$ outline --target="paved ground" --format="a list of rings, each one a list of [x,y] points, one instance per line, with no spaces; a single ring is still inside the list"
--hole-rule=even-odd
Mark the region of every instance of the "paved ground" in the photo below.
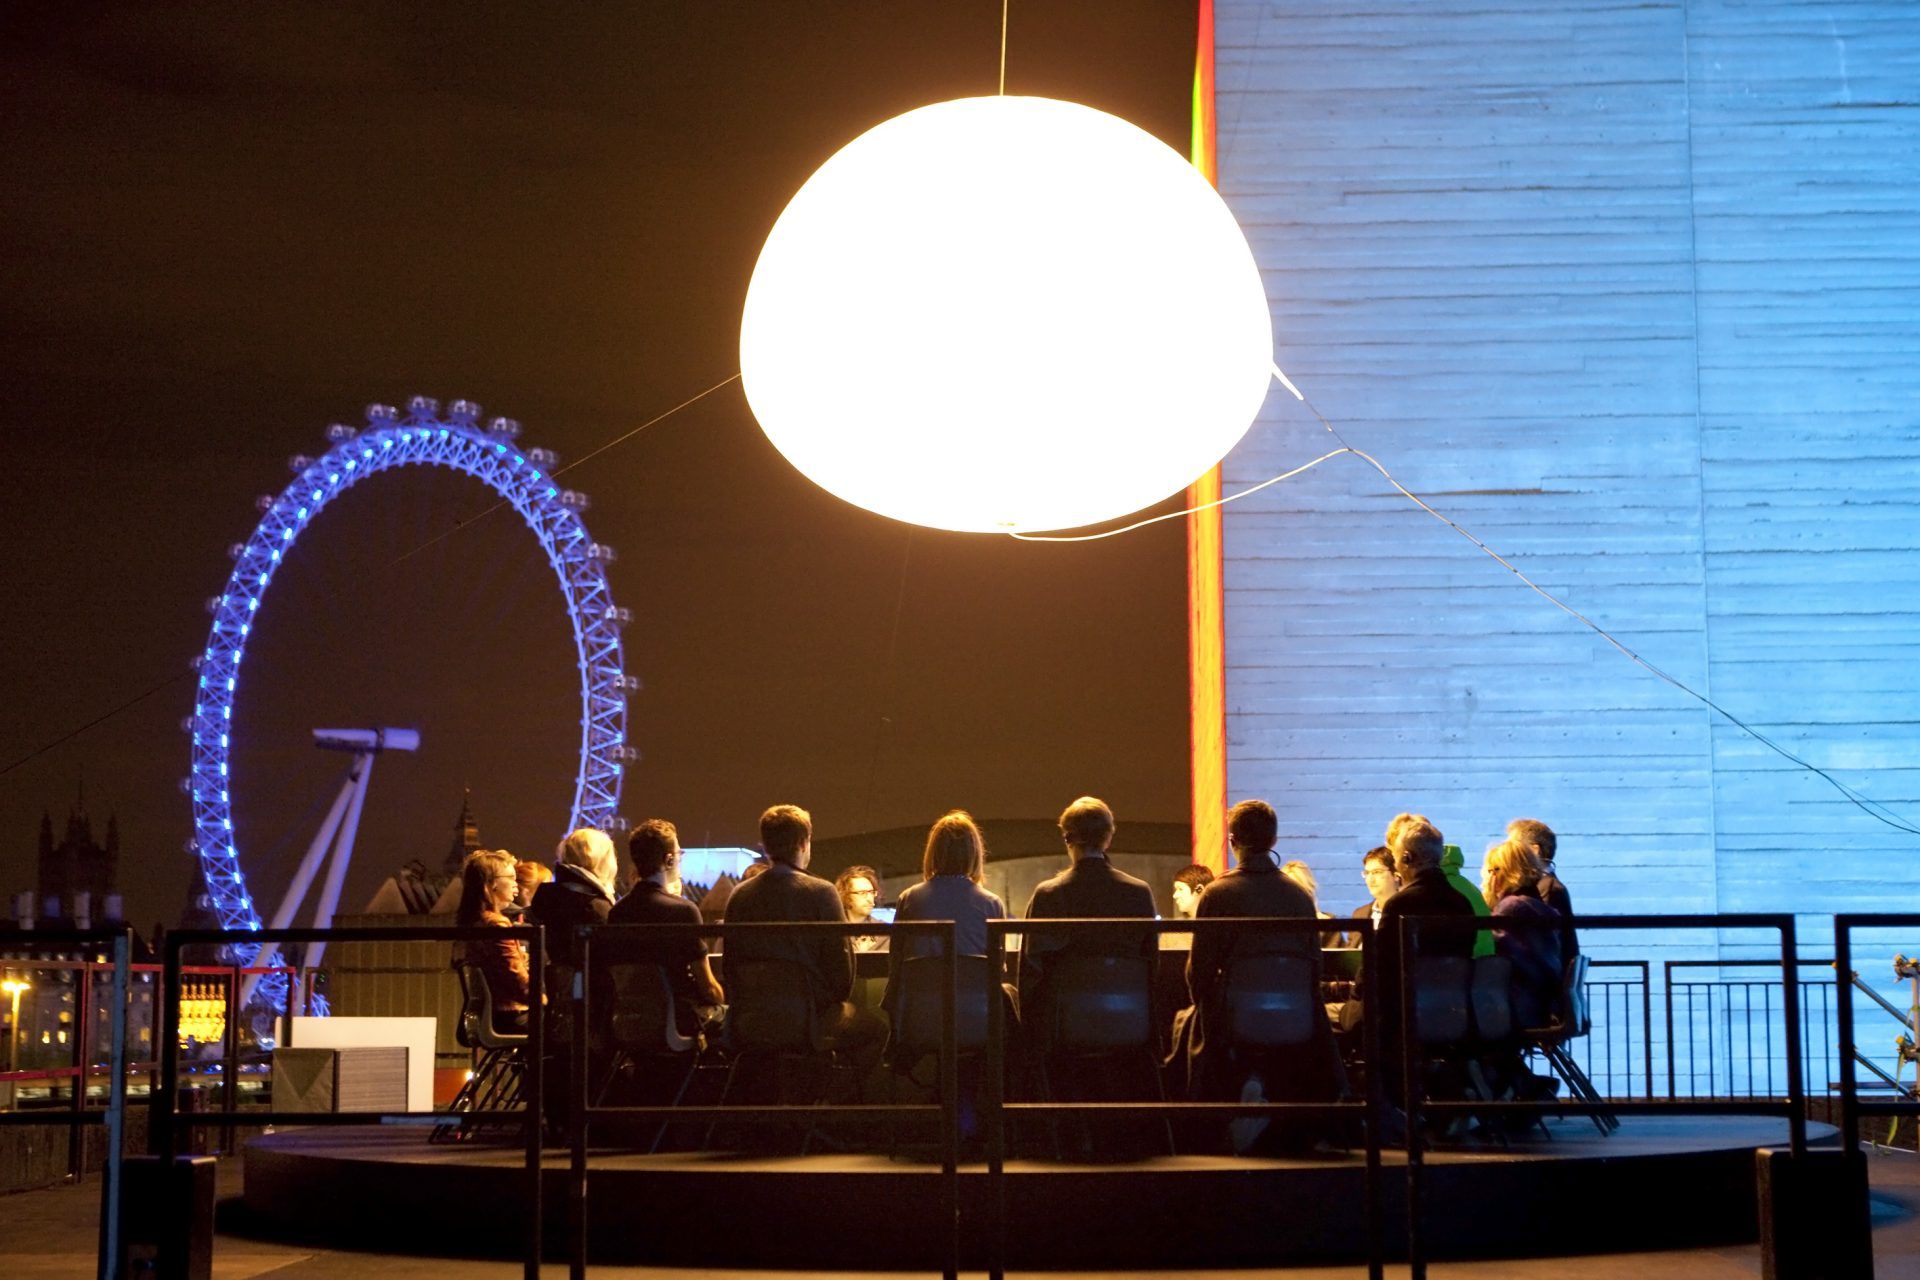
[[[98,1218],[98,1184],[0,1196],[0,1276],[8,1280],[85,1280],[95,1274],[94,1244]],[[337,1252],[223,1235],[215,1240],[214,1280],[244,1280],[271,1275],[276,1280],[436,1280],[518,1280],[518,1264]],[[1756,1247],[1516,1261],[1437,1264],[1429,1270],[1436,1278],[1465,1277],[1510,1280],[1744,1280],[1762,1273]],[[1876,1202],[1875,1257],[1878,1280],[1920,1280],[1920,1159],[1909,1153],[1889,1153],[1869,1160]],[[616,1280],[700,1280],[739,1272],[681,1268],[595,1267],[591,1274]],[[1283,1273],[1291,1280],[1348,1280],[1365,1274],[1364,1267],[1291,1269]],[[241,1184],[237,1160],[222,1161],[220,1188],[221,1197],[238,1196]],[[1042,1273],[1056,1280],[1092,1280],[1096,1276],[1148,1273]],[[863,1273],[864,1280],[882,1280],[925,1273]],[[546,1280],[564,1280],[565,1266],[548,1265]],[[1213,1272],[1220,1277],[1271,1274],[1264,1272]],[[815,1276],[819,1271],[747,1274]],[[449,1224],[459,1217],[456,1208],[449,1210]]]

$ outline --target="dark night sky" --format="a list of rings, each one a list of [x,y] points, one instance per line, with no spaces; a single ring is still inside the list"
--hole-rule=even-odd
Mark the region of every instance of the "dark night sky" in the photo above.
[[[0,362],[6,610],[0,616],[0,767],[187,668],[259,495],[284,486],[288,455],[324,451],[324,426],[415,393],[474,399],[568,461],[736,371],[738,309],[761,241],[790,194],[827,155],[871,125],[919,104],[994,90],[1000,7],[996,2],[680,4],[642,6],[13,6],[0,19]],[[627,782],[624,812],[674,818],[686,843],[752,843],[758,810],[784,799],[810,806],[823,836],[927,820],[957,804],[984,816],[1049,816],[1083,790],[1109,797],[1124,822],[1186,818],[1183,534],[1178,521],[1087,547],[1050,547],[908,528],[839,503],[793,472],[763,439],[735,385],[573,472],[595,537],[618,548],[614,591],[637,615],[627,639],[632,739],[646,755]],[[558,591],[531,535],[505,512],[396,565],[393,558],[491,503],[482,485],[447,472],[384,476],[351,492],[304,536],[261,611],[236,709],[236,827],[255,898],[273,903],[345,763],[311,749],[307,730],[320,723],[417,725],[425,749],[378,765],[347,906],[405,857],[443,852],[463,784],[471,786],[485,842],[545,856],[566,820],[578,733],[575,662]],[[29,888],[41,810],[61,821],[83,771],[96,829],[118,812],[130,915],[143,926],[177,914],[189,879],[185,675],[176,684],[0,779],[0,890]],[[1015,0],[1008,90],[1074,99],[1120,114],[1185,150],[1195,6],[1175,0]]]

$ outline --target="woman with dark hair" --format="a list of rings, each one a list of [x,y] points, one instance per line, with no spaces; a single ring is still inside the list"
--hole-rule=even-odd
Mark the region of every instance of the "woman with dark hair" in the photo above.
[[[503,938],[465,942],[464,958],[484,975],[491,995],[493,1027],[502,1033],[519,1034],[527,1032],[530,989],[529,964],[524,944],[515,939]],[[459,927],[491,926],[512,927],[503,909],[514,901],[518,888],[514,858],[504,851],[480,850],[468,855],[462,865],[461,894],[455,921]]]
[[[895,922],[954,920],[958,954],[985,956],[988,920],[1006,918],[1005,906],[998,897],[980,886],[984,875],[985,845],[977,824],[966,811],[954,810],[942,816],[931,826],[923,854],[922,883],[909,887],[898,900]],[[941,955],[940,941],[930,934],[902,933],[890,949],[889,976],[882,1006],[892,1010],[903,959]]]

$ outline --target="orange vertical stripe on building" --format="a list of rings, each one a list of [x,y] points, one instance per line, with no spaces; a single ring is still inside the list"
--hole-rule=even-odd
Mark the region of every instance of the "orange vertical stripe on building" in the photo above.
[[[1188,548],[1191,799],[1193,860],[1221,872],[1225,869],[1226,747],[1224,697],[1224,606],[1221,508],[1211,507],[1187,516]],[[1206,178],[1217,185],[1214,72],[1214,13],[1212,0],[1199,0],[1193,111],[1193,162]],[[1188,489],[1188,507],[1217,502],[1221,492],[1221,471],[1217,465]]]

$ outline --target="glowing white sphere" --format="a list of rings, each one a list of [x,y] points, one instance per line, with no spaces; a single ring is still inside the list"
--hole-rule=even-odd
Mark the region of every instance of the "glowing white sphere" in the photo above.
[[[1134,125],[1083,105],[1035,97],[981,97],[926,106],[880,124],[839,150],[801,187],[769,233],[748,289],[741,329],[741,375],[750,406],[772,443],[803,473],[840,498],[899,520],[965,532],[1076,527],[1137,511],[1192,482],[1232,449],[1256,416],[1269,382],[1273,334],[1265,290],[1246,239],[1219,195],[1181,155]]]

